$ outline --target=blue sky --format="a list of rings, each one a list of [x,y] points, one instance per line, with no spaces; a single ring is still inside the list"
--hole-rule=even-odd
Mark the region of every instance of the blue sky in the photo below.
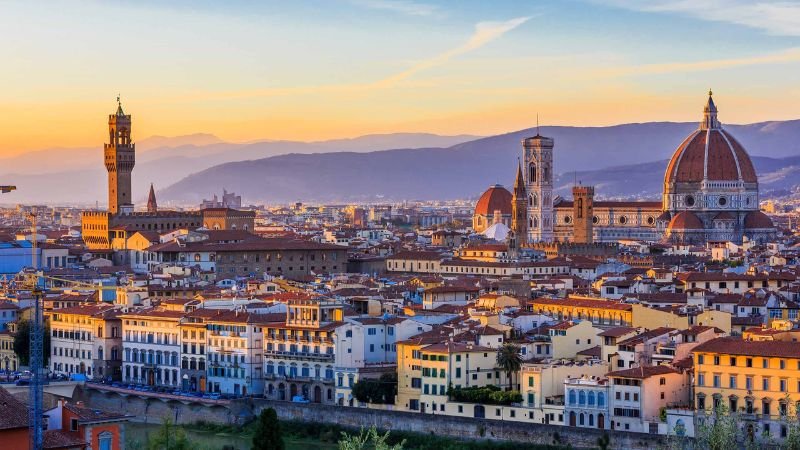
[[[493,134],[532,126],[537,113],[548,124],[595,125],[658,120],[698,120],[707,89],[713,88],[722,120],[735,123],[796,118],[800,89],[796,81],[800,72],[800,4],[794,2],[723,0],[491,1],[330,0],[279,2],[11,2],[2,4],[0,57],[6,70],[0,71],[0,155],[49,146],[94,145],[104,136],[103,116],[113,110],[116,93],[121,92],[127,110],[135,115],[137,137],[210,132],[229,140],[276,139],[311,140],[398,131],[423,131],[447,134]]]

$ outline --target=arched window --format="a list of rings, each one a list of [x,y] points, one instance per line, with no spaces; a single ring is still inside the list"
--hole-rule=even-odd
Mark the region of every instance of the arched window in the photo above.
[[[196,262],[200,262],[201,260],[201,255],[199,253],[195,253],[194,256],[194,261]]]
[[[529,183],[534,183],[537,181],[536,166],[533,162],[529,166],[529,180],[528,178]]]
[[[588,405],[590,406],[594,406],[595,404],[595,393],[592,391],[591,390],[588,394]]]
[[[598,407],[604,407],[605,405],[605,396],[603,392],[599,392],[597,396],[597,403]]]
[[[536,194],[532,194],[531,199],[532,197],[532,206],[534,207],[538,207],[538,197]]]
[[[572,405],[576,404],[576,395],[574,390],[570,390],[568,394],[569,400],[569,404]]]
[[[583,391],[579,391],[579,395],[578,396],[580,405],[585,405],[586,403],[586,393]]]

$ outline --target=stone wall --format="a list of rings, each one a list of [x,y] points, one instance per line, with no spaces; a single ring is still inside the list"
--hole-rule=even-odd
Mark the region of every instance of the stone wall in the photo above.
[[[179,402],[148,399],[132,396],[124,397],[116,393],[100,393],[94,389],[77,389],[75,400],[81,400],[96,408],[124,412],[133,416],[132,420],[147,423],[160,423],[163,419],[168,418],[179,424],[189,424],[201,421],[223,424],[245,423],[260,413],[263,408],[273,407],[281,420],[296,420],[313,423],[329,423],[355,428],[375,426],[383,430],[398,430],[465,439],[488,439],[505,440],[523,443],[553,444],[558,443],[576,448],[597,448],[597,441],[603,434],[602,430],[565,427],[446,416],[435,416],[404,412],[353,408],[315,404],[303,404],[262,400],[237,400],[225,406],[207,406],[193,403],[185,404]],[[665,437],[640,433],[608,431],[611,442],[609,448],[641,450],[663,447]]]

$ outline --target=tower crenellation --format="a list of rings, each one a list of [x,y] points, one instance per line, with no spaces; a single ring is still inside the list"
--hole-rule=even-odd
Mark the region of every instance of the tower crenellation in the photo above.
[[[133,211],[132,190],[132,171],[135,165],[135,145],[131,139],[131,115],[126,115],[123,110],[118,96],[118,106],[117,111],[109,116],[108,124],[109,130],[109,142],[104,145],[104,152],[105,164],[108,174],[108,209],[111,214],[126,214]]]

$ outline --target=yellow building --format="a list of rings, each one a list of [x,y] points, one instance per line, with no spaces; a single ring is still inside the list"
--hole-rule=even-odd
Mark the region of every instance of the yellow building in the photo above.
[[[398,393],[395,402],[398,409],[404,411],[420,411],[420,400],[422,393],[422,349],[427,346],[447,340],[449,337],[446,331],[441,329],[438,329],[419,334],[410,339],[397,342]]]
[[[711,340],[696,347],[693,352],[694,364],[694,403],[700,417],[715,407],[724,405],[729,410],[738,412],[748,435],[759,436],[766,431],[778,439],[786,437],[787,425],[781,418],[796,415],[796,406],[800,400],[800,344],[789,340],[753,341],[730,337],[724,337]],[[786,338],[791,340],[791,335],[787,333]]]
[[[0,371],[15,371],[18,369],[19,363],[16,355],[13,349],[14,334],[9,330],[0,331]]]
[[[528,301],[529,310],[542,314],[548,314],[560,320],[589,320],[593,325],[618,326],[630,326],[633,322],[633,305],[599,298],[572,296],[565,299],[540,298]]]
[[[460,412],[457,406],[449,404],[447,392],[449,386],[456,388],[480,387],[492,385],[500,387],[506,387],[510,384],[508,378],[501,368],[496,367],[497,350],[488,347],[476,345],[466,342],[452,342],[449,341],[428,345],[421,349],[421,373],[422,393],[420,397],[420,411],[436,414],[456,415],[463,412],[463,406]]]
[[[658,309],[636,304],[632,306],[633,327],[638,327],[646,329],[653,329],[661,327],[665,327],[674,328],[678,330],[685,330],[697,325],[717,327],[727,333],[731,333],[731,314],[722,311],[710,310],[705,310],[696,314],[690,314],[680,308],[660,308]]]

